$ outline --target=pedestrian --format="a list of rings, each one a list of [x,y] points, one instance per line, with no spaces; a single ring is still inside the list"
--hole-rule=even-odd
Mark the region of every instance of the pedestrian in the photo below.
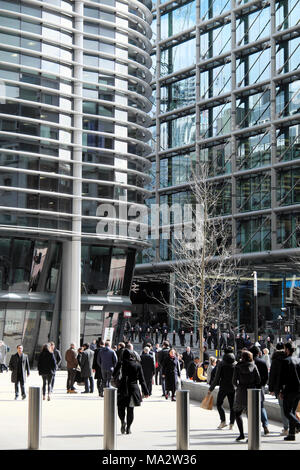
[[[119,361],[121,361],[122,355],[124,352],[125,347],[125,343],[124,342],[120,342],[117,347],[117,351],[116,352],[118,360]],[[103,346],[104,348],[104,344],[103,342]]]
[[[168,340],[168,328],[166,324],[164,322],[161,330],[162,334],[161,344],[163,344],[163,342]]]
[[[143,373],[142,367],[140,363],[136,361],[136,356],[129,349],[125,349],[122,358],[122,366],[121,364],[122,374],[121,379],[117,391],[117,401],[118,415],[121,421],[121,434],[131,434],[131,428],[134,418],[134,407],[141,406],[142,400],[141,392],[138,383],[141,385],[144,398],[148,398],[148,392]]]
[[[83,351],[81,357],[80,363],[81,371],[81,376],[83,379],[85,387],[85,390],[81,393],[93,393],[94,391],[93,365],[94,353],[94,351],[90,349],[90,345],[89,343],[85,343],[84,345],[83,343]]]
[[[285,416],[283,408],[283,401],[282,397],[279,392],[280,392],[280,373],[282,362],[286,357],[284,349],[284,343],[280,342],[276,344],[275,350],[272,355],[271,365],[269,375],[269,381],[268,383],[269,393],[277,398],[279,406],[280,406],[281,418],[283,424],[283,428],[280,435],[283,436],[287,436],[289,427],[289,419]]]
[[[283,407],[284,413],[289,422],[289,426],[288,435],[283,439],[287,441],[295,441],[295,432],[300,430],[300,422],[296,415],[296,411],[300,398],[300,359],[292,355],[295,351],[290,342],[286,342],[284,346],[286,357],[282,362],[280,372],[280,377],[279,381],[280,387],[280,394],[283,400]]]
[[[207,384],[210,384],[211,382],[211,375],[213,370],[215,369],[217,360],[216,357],[212,356],[210,356],[209,359],[209,364],[207,368]]]
[[[166,392],[165,387],[165,377],[164,377],[162,372],[163,370],[163,366],[164,362],[168,356],[170,351],[169,341],[164,341],[162,345],[162,349],[158,352],[158,363],[160,368],[161,374],[162,395],[163,396],[165,396]]]
[[[235,357],[233,353],[233,348],[228,346],[225,350],[222,359],[216,368],[216,373],[212,382],[209,389],[209,394],[212,393],[215,387],[219,385],[219,389],[217,397],[217,402],[216,404],[220,419],[220,423],[217,429],[222,429],[227,426],[226,421],[225,412],[223,408],[223,403],[226,396],[228,401],[230,410],[229,427],[230,431],[232,429],[234,424],[235,418],[234,405],[235,389],[233,385],[233,379],[234,369],[236,364]]]
[[[209,361],[207,360],[206,360],[202,362],[204,363],[200,363],[197,368],[196,372],[197,376],[197,380],[198,382],[207,383],[207,370],[209,365]]]
[[[50,343],[43,344],[42,350],[38,358],[38,362],[37,366],[39,374],[42,378],[43,382],[42,391],[43,400],[47,399],[46,398],[46,387],[48,394],[48,400],[49,402],[52,390],[53,377],[56,372],[56,367],[57,365],[53,351],[52,351]]]
[[[194,355],[192,351],[190,346],[187,346],[186,349],[187,350],[183,352],[182,356],[184,364],[184,367],[186,371],[186,378],[188,378],[188,371],[190,363],[193,362],[194,358]]]
[[[187,378],[194,381],[198,381],[196,371],[197,368],[200,363],[200,360],[198,356],[196,357],[195,357],[193,361],[190,363],[189,364],[187,372]]]
[[[236,339],[236,349],[237,351],[241,351],[245,346],[245,342],[243,337],[241,336],[243,335],[237,334]]]
[[[158,354],[161,349],[158,342],[154,345],[153,351],[155,355],[155,384],[158,385],[158,384],[161,385],[161,372],[160,365],[158,361]]]
[[[105,343],[104,348],[102,348],[99,352],[97,356],[97,360],[100,367],[101,367],[101,371],[104,383],[104,387],[105,387],[109,388],[112,375],[113,372],[118,360],[116,353],[111,349],[110,345],[110,341],[106,340]]]
[[[236,364],[234,369],[233,376],[233,384],[236,388],[235,395],[234,409],[236,422],[240,433],[236,441],[239,441],[245,439],[243,427],[242,415],[243,411],[247,411],[247,393],[248,389],[256,388],[260,388],[260,378],[259,373],[257,367],[254,363],[252,353],[249,351],[242,351],[241,361]]]
[[[105,341],[102,340],[98,341],[98,346],[94,353],[92,368],[94,373],[94,379],[96,380],[96,384],[99,396],[99,397],[103,397],[104,395],[103,376],[102,378],[101,368],[97,361],[97,356],[99,352],[103,347],[104,349],[104,342]],[[124,346],[125,347],[125,343],[122,343]]]
[[[19,393],[19,383],[20,387],[23,401],[26,398],[26,392],[25,388],[26,378],[26,373],[28,378],[30,374],[30,369],[28,357],[23,351],[23,345],[17,345],[17,353],[12,355],[10,359],[9,366],[9,370],[12,371],[11,382],[15,384],[15,399],[17,400]]]
[[[264,360],[267,366],[268,370],[269,371],[270,371],[271,363],[269,351],[267,348],[264,348],[263,351],[262,360]]]
[[[95,351],[97,347],[97,342],[95,338],[90,345],[90,349],[91,351]]]
[[[56,347],[54,342],[52,340],[50,343],[50,353],[51,351],[54,355],[54,356],[56,363],[56,372],[60,367],[62,362],[62,358],[61,353]],[[52,392],[54,388],[55,376],[56,374],[53,374],[52,377],[51,390]]]
[[[183,328],[179,328],[181,329],[179,330],[178,335],[180,340],[180,344],[183,348],[185,345],[185,332]]]
[[[258,346],[251,346],[250,351],[253,355],[254,362],[257,367],[260,377],[261,399],[261,419],[265,435],[269,434],[267,412],[264,405],[265,393],[265,387],[268,381],[269,372],[265,361],[259,356],[260,350]]]
[[[175,347],[176,345],[176,330],[173,330],[173,336],[172,343],[172,347]]]
[[[146,346],[144,349],[143,353],[141,355],[141,364],[145,381],[148,391],[148,395],[151,396],[152,394],[152,385],[153,377],[155,373],[155,361],[154,363],[153,358],[149,353],[150,349]]]
[[[168,356],[164,359],[162,370],[162,375],[165,379],[165,398],[168,399],[170,391],[172,395],[171,401],[176,401],[175,396],[179,381],[180,377],[180,368],[178,358],[176,357],[176,353],[174,349],[170,349]]]
[[[74,343],[70,343],[70,347],[65,353],[65,358],[67,365],[67,371],[68,375],[67,380],[67,393],[78,393],[75,389],[74,384],[76,376],[77,368],[79,364],[78,361],[78,352],[76,351],[76,347]]]
[[[6,360],[7,352],[9,352],[10,348],[7,346],[3,340],[1,340],[0,343],[0,373],[3,373],[4,370],[8,371],[8,367],[6,365]]]

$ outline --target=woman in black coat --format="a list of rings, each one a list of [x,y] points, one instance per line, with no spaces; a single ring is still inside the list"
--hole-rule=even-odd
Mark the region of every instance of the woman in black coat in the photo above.
[[[170,391],[172,395],[171,401],[176,401],[175,397],[178,381],[180,377],[180,366],[178,358],[176,357],[176,353],[174,349],[171,349],[168,355],[163,363],[162,377],[165,377],[165,388],[166,392],[165,397],[167,400],[169,396]]]
[[[248,389],[260,388],[260,384],[261,382],[259,373],[257,367],[254,362],[252,353],[249,351],[242,351],[241,360],[235,366],[233,374],[233,384],[236,388],[234,407],[236,422],[238,426],[240,434],[236,441],[239,441],[245,438],[243,428],[243,422],[241,416],[244,410],[247,411],[247,399]]]
[[[50,395],[52,390],[51,386],[53,379],[54,374],[55,376],[56,370],[56,363],[55,359],[54,354],[50,349],[50,344],[45,344],[43,347],[38,359],[38,371],[40,376],[41,374],[43,381],[42,392],[44,401],[46,397],[46,385],[48,389],[48,402],[50,399]]]
[[[122,358],[121,372],[122,376],[118,388],[117,397],[118,415],[121,421],[121,433],[131,434],[131,427],[134,417],[134,406],[141,406],[142,398],[138,382],[140,383],[145,398],[148,398],[149,394],[145,381],[142,368],[140,363],[136,361],[136,356],[129,350],[125,348]],[[127,412],[127,419],[126,416],[126,410]]]

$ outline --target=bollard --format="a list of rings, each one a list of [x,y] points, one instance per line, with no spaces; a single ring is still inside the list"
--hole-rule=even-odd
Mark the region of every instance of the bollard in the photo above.
[[[189,390],[179,390],[176,394],[176,425],[177,433],[176,431],[177,441],[177,450],[189,450],[189,429],[190,425],[189,414]]]
[[[34,450],[38,450],[40,448],[41,436],[42,413],[41,412],[42,407],[41,406],[41,391],[40,387],[29,387],[29,392],[28,415],[28,449]]]
[[[104,388],[104,429],[103,450],[116,450],[116,419],[117,415],[116,410],[116,400],[117,388]]]
[[[261,389],[248,389],[248,404],[247,408],[248,414],[248,450],[260,450],[261,442],[261,433],[260,429],[261,423]]]

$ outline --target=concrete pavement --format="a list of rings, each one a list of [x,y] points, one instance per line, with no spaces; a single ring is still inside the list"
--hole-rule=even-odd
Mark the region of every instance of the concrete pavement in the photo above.
[[[103,409],[104,399],[99,397],[97,391],[92,394],[81,394],[83,387],[77,386],[78,394],[66,394],[66,387],[67,372],[59,371],[56,375],[54,391],[50,401],[42,401],[42,431],[41,450],[103,450]],[[149,450],[153,451],[166,450],[176,450],[176,403],[164,399],[160,386],[154,386],[153,395],[149,398],[144,400],[140,407],[135,408],[135,418],[132,427],[132,434],[123,436],[120,432],[120,422],[117,417],[117,450]],[[0,435],[0,450],[27,450],[28,410],[28,399],[14,401],[14,385],[10,382],[11,372],[0,374],[0,414],[1,418]],[[216,409],[209,411],[201,409],[198,402],[190,401],[190,451],[205,450],[247,450],[249,446],[245,443],[236,443],[235,439],[238,435],[237,425],[231,432],[226,428],[220,431],[216,429],[219,423],[219,416]],[[281,428],[280,423],[270,422],[270,436],[261,435],[261,450],[300,450],[300,433],[296,437],[296,442],[285,442],[280,435]],[[42,386],[42,380],[36,371],[32,371],[26,383],[27,393],[29,386]],[[247,417],[243,417],[245,430],[247,435]]]

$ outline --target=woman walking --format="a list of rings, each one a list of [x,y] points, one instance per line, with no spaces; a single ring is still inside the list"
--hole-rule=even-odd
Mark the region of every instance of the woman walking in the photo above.
[[[245,439],[243,427],[243,422],[241,416],[244,410],[247,412],[247,389],[260,388],[260,376],[257,367],[254,362],[252,353],[249,351],[242,351],[241,360],[236,365],[234,369],[233,376],[233,384],[236,388],[234,407],[236,421],[240,434],[236,440],[237,441]]]
[[[125,349],[122,356],[121,375],[122,375],[118,386],[117,399],[118,415],[121,421],[121,434],[131,434],[131,428],[134,418],[134,407],[141,405],[142,399],[141,392],[138,383],[141,385],[144,398],[148,398],[149,394],[145,381],[141,364],[136,361],[136,356],[130,350]]]
[[[44,401],[46,398],[46,386],[48,391],[48,401],[50,400],[50,396],[52,391],[51,384],[52,386],[53,377],[56,371],[56,363],[54,355],[50,348],[50,344],[46,343],[43,347],[38,359],[38,371],[40,376],[41,374],[43,381],[43,385],[42,389],[43,399]]]
[[[178,358],[176,357],[176,353],[174,349],[171,349],[168,355],[163,363],[162,377],[165,377],[165,398],[168,399],[169,395],[171,391],[172,395],[171,401],[176,401],[175,397],[176,391],[181,374],[180,371],[180,366]]]

